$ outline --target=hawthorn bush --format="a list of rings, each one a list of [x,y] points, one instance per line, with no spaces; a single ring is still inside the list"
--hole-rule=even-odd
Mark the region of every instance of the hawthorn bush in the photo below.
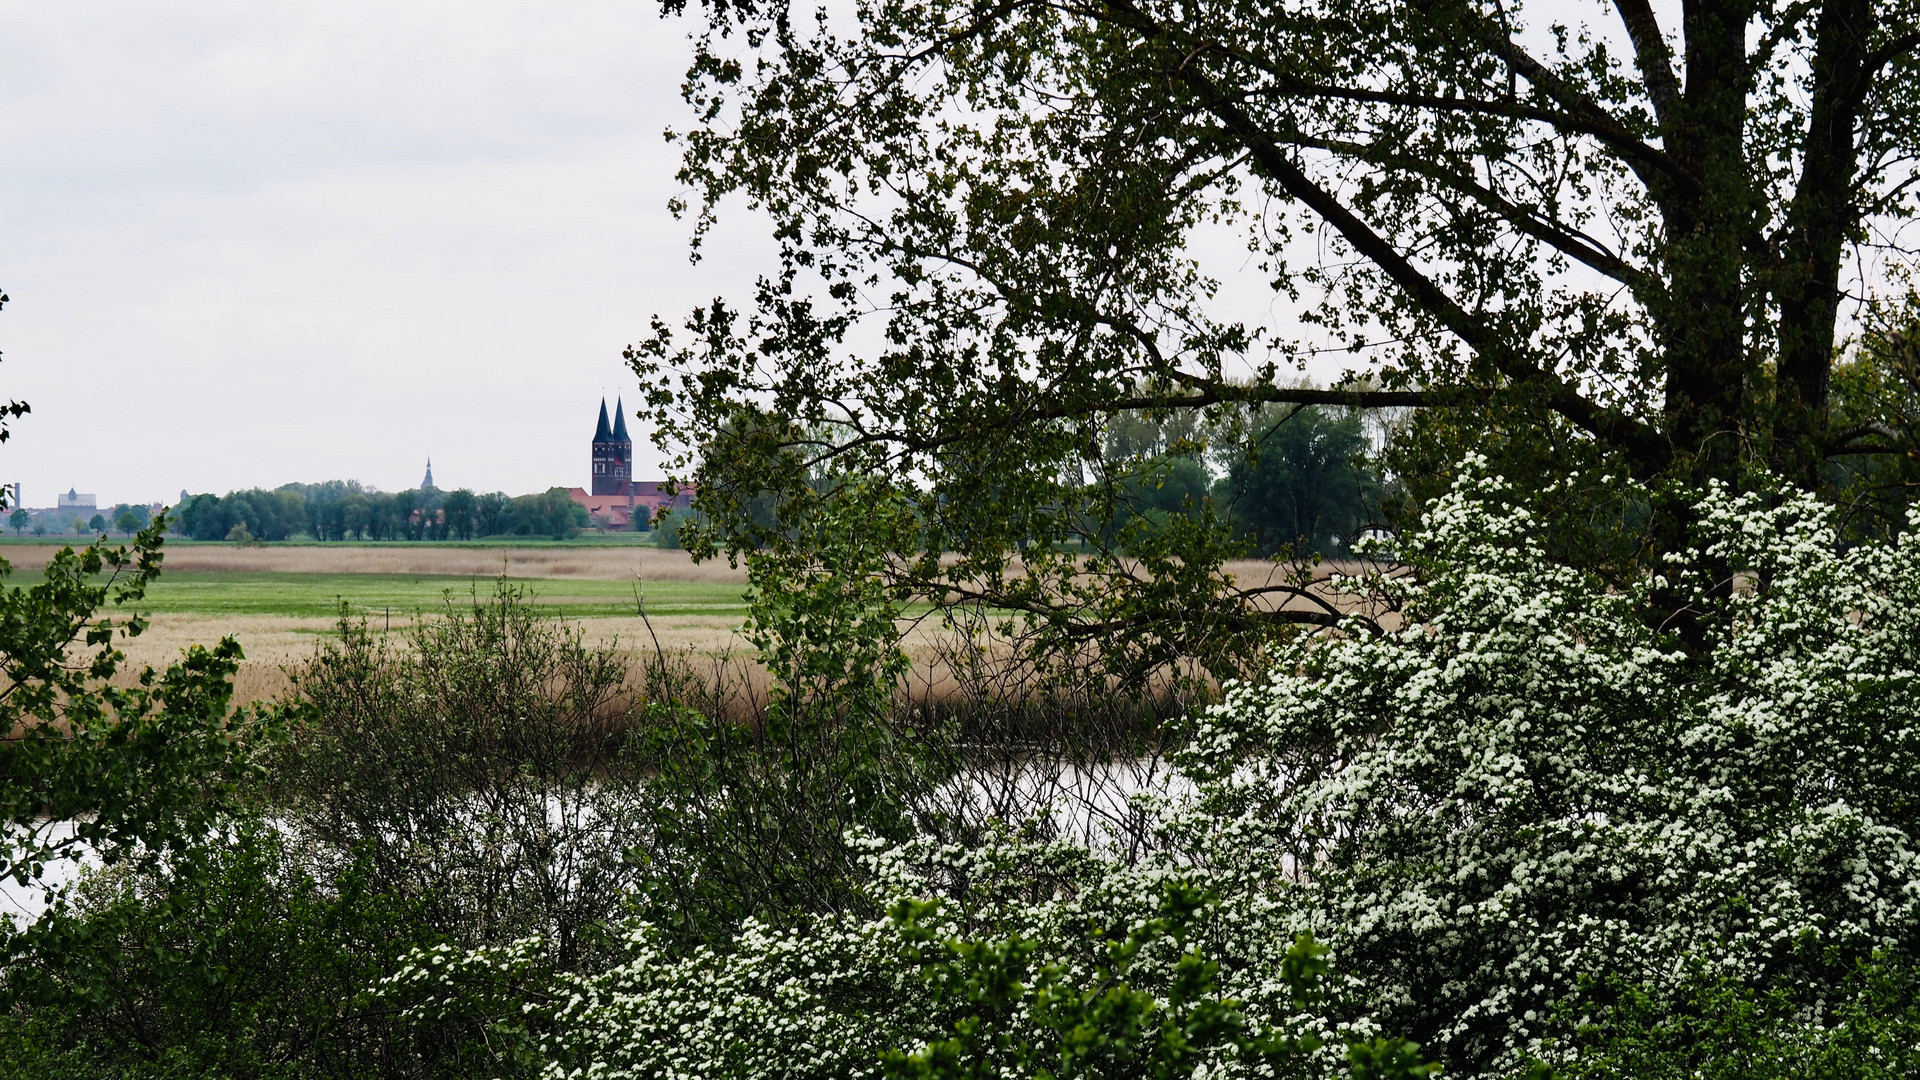
[[[1250,884],[1284,867],[1291,881],[1272,890],[1286,919],[1333,942],[1361,1009],[1391,1029],[1424,1041],[1464,1073],[1515,1070],[1615,997],[1599,979],[1629,982],[1645,1000],[1672,1006],[1700,973],[1779,996],[1816,1023],[1821,1003],[1867,958],[1910,963],[1920,886],[1915,850],[1920,769],[1920,541],[1839,547],[1831,508],[1805,495],[1707,493],[1690,547],[1668,558],[1665,573],[1619,589],[1544,558],[1529,514],[1505,507],[1506,484],[1471,467],[1401,556],[1417,573],[1368,583],[1405,613],[1404,629],[1300,641],[1274,655],[1268,681],[1238,687],[1199,723],[1182,763],[1201,793],[1182,821],[1190,857]],[[1644,616],[1656,589],[1684,596],[1706,640],[1699,649]]]

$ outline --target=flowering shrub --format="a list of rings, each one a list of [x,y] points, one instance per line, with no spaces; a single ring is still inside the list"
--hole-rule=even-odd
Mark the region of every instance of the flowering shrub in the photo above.
[[[551,1077],[1079,1077],[1212,1075],[1226,1068],[1278,1076],[1324,1074],[1335,1067],[1372,1080],[1416,1080],[1439,1072],[1403,1040],[1382,1037],[1365,1022],[1334,1030],[1319,1019],[1326,949],[1306,935],[1277,945],[1260,971],[1287,1007],[1275,1016],[1226,995],[1218,904],[1168,867],[1121,869],[1066,845],[1032,845],[1009,840],[972,852],[920,842],[891,848],[868,838],[873,886],[896,896],[883,919],[831,919],[807,931],[779,930],[750,919],[729,947],[675,955],[651,926],[632,929],[630,962],[596,977],[561,977],[540,1000],[501,1014],[503,1032],[539,1028]],[[383,983],[380,994],[421,1016],[500,1005],[502,990],[540,964],[524,942],[514,949],[465,952],[440,948],[420,951],[411,967]],[[954,886],[945,902],[913,899],[936,877]],[[1030,900],[1040,867],[1050,867],[1058,894]]]
[[[1677,986],[1691,957],[1706,957],[1713,976],[1771,987],[1811,1006],[1839,974],[1878,949],[1902,956],[1913,940],[1920,876],[1912,839],[1919,817],[1920,542],[1838,549],[1830,509],[1805,496],[1777,500],[1712,491],[1700,504],[1695,548],[1672,559],[1667,578],[1615,591],[1542,558],[1525,512],[1501,509],[1502,482],[1469,473],[1405,553],[1418,580],[1374,582],[1406,606],[1405,630],[1298,644],[1276,656],[1269,682],[1239,687],[1201,723],[1185,765],[1201,785],[1213,859],[1241,870],[1294,866],[1299,882],[1283,899],[1295,922],[1326,934],[1362,993],[1357,1003],[1392,1029],[1426,1041],[1464,1072],[1515,1067],[1549,1032],[1548,1013],[1576,1017],[1582,976],[1616,976],[1653,989]],[[1705,650],[1687,650],[1645,615],[1653,589],[1687,594],[1709,639]]]
[[[1106,1032],[1126,1054],[1144,1053],[1169,1027],[1205,1032],[1191,1058],[1111,1057],[1084,1075],[1419,1075],[1420,1056],[1382,1031],[1415,1038],[1464,1075],[1516,1075],[1558,1064],[1580,1073],[1581,1032],[1682,1006],[1703,985],[1758,988],[1781,1024],[1820,1024],[1824,1002],[1866,963],[1910,965],[1920,891],[1916,657],[1920,659],[1920,542],[1839,549],[1829,509],[1808,498],[1709,494],[1698,504],[1696,546],[1672,558],[1664,576],[1621,588],[1550,563],[1500,481],[1471,469],[1400,555],[1417,573],[1357,583],[1405,613],[1402,628],[1374,633],[1356,621],[1342,633],[1294,642],[1275,654],[1267,681],[1233,686],[1225,703],[1196,718],[1181,762],[1192,793],[1142,799],[1159,817],[1162,849],[1134,866],[1076,847],[1004,840],[973,851],[868,840],[866,891],[890,918],[834,918],[800,929],[748,921],[730,945],[677,952],[645,925],[630,931],[630,961],[600,976],[560,979],[522,1009],[554,1076],[1034,1075],[1042,1066],[1071,1073],[1069,1032]],[[497,986],[507,970],[442,961],[396,976],[384,993],[442,1002]],[[1330,943],[1335,977],[1302,994],[1300,934]],[[1156,931],[1176,880],[1218,898]],[[1692,604],[1692,645],[1646,614],[1677,594]],[[1099,1021],[1086,1010],[1117,992]]]

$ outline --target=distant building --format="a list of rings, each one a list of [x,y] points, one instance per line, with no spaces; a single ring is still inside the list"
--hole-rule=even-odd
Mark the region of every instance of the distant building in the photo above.
[[[636,528],[633,519],[637,507],[629,496],[593,496],[580,487],[572,487],[567,490],[573,501],[585,508],[594,527],[602,529],[621,531]]]
[[[645,521],[662,508],[680,509],[691,505],[691,490],[683,490],[676,495],[667,495],[665,480],[637,481],[632,480],[632,441],[625,426],[623,402],[617,397],[614,418],[611,423],[603,398],[592,444],[591,490],[575,487],[567,489],[574,502],[584,507],[597,527],[616,531],[636,528],[636,520]]]
[[[436,489],[431,468],[431,460],[429,456],[426,463],[426,469],[424,478],[421,484],[421,490]]]
[[[96,495],[89,493],[79,493],[71,488],[68,492],[57,496],[57,510],[81,510],[94,511],[98,509]]]
[[[632,443],[625,426],[623,402],[617,398],[615,411],[616,423],[609,429],[607,410],[602,400],[598,424],[592,445],[592,495],[626,495],[631,481]]]

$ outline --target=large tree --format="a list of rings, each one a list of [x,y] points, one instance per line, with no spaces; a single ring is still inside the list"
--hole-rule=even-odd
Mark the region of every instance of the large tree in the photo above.
[[[1833,455],[1912,451],[1911,433],[1877,422],[1837,429],[1829,382],[1846,305],[1899,281],[1920,149],[1920,7],[1911,0],[1689,0],[1663,15],[1644,0],[1532,10],[1507,0],[1085,0],[865,0],[854,10],[797,11],[781,0],[710,0],[685,92],[697,119],[681,138],[699,245],[725,199],[740,197],[770,220],[779,251],[749,304],[718,299],[629,353],[721,536],[743,546],[779,541],[728,510],[768,491],[784,493],[790,517],[837,488],[822,475],[881,477],[916,510],[896,579],[905,588],[1025,611],[1081,641],[1149,625],[1155,601],[1179,601],[1185,636],[1329,615],[1305,602],[1284,612],[1212,569],[1232,552],[1217,528],[1048,564],[1118,490],[1099,435],[1108,417],[1281,404],[1438,407],[1454,418],[1439,428],[1488,444],[1488,430],[1543,432],[1531,468],[1585,464],[1659,488],[1747,482],[1756,467],[1813,486]],[[1264,327],[1224,304],[1219,279],[1258,272],[1292,321]],[[1350,353],[1356,378],[1326,390],[1304,387],[1284,369],[1327,348]],[[1681,542],[1685,498],[1654,516],[1653,548]],[[941,562],[936,549],[964,536],[968,558]],[[1244,241],[1213,267],[1223,228]]]

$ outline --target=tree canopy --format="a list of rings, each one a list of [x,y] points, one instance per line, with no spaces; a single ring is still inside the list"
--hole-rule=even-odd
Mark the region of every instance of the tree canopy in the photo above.
[[[1105,481],[1101,431],[1120,412],[1238,411],[1272,403],[1430,407],[1454,447],[1482,446],[1503,472],[1555,476],[1578,469],[1651,483],[1745,482],[1758,467],[1816,486],[1834,457],[1912,453],[1913,433],[1876,416],[1836,418],[1832,378],[1842,326],[1870,302],[1898,300],[1920,143],[1920,12],[1910,0],[1687,0],[1664,27],[1645,0],[1574,14],[1486,0],[1322,0],[1297,4],[1116,0],[1083,4],[870,0],[851,12],[802,16],[781,0],[710,0],[685,92],[696,119],[680,139],[696,250],[729,198],[767,216],[779,251],[751,298],[718,298],[629,350],[683,476],[696,479],[719,536],[767,543],[727,510],[771,490],[786,494],[790,517],[819,496],[821,471],[888,477],[930,523],[899,581],[929,593],[967,583],[1004,608],[1060,610],[997,580],[1005,551],[1041,552],[1076,535]],[[1227,306],[1221,280],[1258,272],[1294,321],[1266,326]],[[1305,388],[1287,369],[1332,350],[1351,359],[1351,380]],[[1182,539],[1184,566],[1216,562],[1232,552],[1204,523]],[[1682,543],[1686,499],[1653,525],[1653,550]],[[930,545],[963,532],[972,558],[936,568]],[[1156,569],[1225,597],[1232,583],[1167,564]]]

